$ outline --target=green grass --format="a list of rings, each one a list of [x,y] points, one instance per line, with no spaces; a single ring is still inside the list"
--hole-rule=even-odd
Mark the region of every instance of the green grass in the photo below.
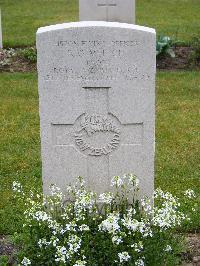
[[[197,35],[200,35],[200,22],[199,18],[200,8],[200,4],[199,0],[136,0],[137,4],[136,14],[137,18],[137,24],[155,28],[158,35],[163,34],[177,39],[184,42],[191,42],[192,38]]]
[[[2,10],[3,32],[4,45],[9,47],[33,45],[35,42],[35,36],[36,32],[39,27],[54,24],[68,22],[78,20],[78,0],[0,0],[0,5]]]
[[[192,223],[186,225],[186,230],[200,229],[200,154],[200,123],[199,119],[200,103],[200,77],[199,72],[172,72],[164,73],[158,73],[157,88],[157,106],[156,115],[157,119],[156,128],[156,179],[155,185],[178,196],[180,198],[184,199],[183,192],[189,188],[193,189],[199,196],[199,198],[195,201],[198,206],[199,211],[194,212],[192,215]],[[187,211],[187,205],[185,211]]]
[[[11,196],[10,189],[11,185],[14,180],[19,180],[22,184],[26,184],[27,188],[32,189],[35,187],[41,187],[41,174],[40,153],[39,130],[38,99],[36,81],[37,79],[35,74],[4,74],[0,73],[0,117],[1,121],[0,134],[0,213],[0,233],[12,233],[15,229],[19,228],[20,213],[19,210],[21,206],[15,207],[15,202]]]
[[[156,164],[157,176],[156,185],[164,187],[165,189],[177,194],[189,187],[191,187],[198,190],[200,183],[200,157],[199,153],[200,145],[200,123],[199,118],[200,98],[200,77],[199,72],[176,72],[172,73],[158,73],[157,92],[157,122],[156,133],[157,155]]]
[[[35,42],[35,33],[38,27],[53,24],[74,21],[78,21],[78,0],[0,0],[0,4],[2,11],[4,46],[9,46],[11,47],[33,45]],[[137,15],[137,24],[156,28],[158,34],[168,35],[171,37],[177,37],[180,41],[190,42],[193,36],[200,34],[200,19],[199,21],[200,5],[199,0],[137,0],[136,17]]]
[[[12,74],[0,74],[0,116],[1,122],[0,145],[0,228],[0,234],[11,234],[16,230],[20,230],[20,212],[21,206],[16,206],[15,202],[12,198],[11,185],[14,180],[20,181],[29,190],[35,187],[41,189],[41,173],[40,150],[39,125],[37,85],[37,77],[35,73],[25,74],[18,73]],[[199,152],[200,148],[199,129],[199,120],[198,113],[199,109],[200,83],[200,76],[198,72],[180,72],[172,73],[163,72],[158,74],[157,83],[157,100],[156,157],[156,186],[174,193],[182,199],[184,189],[193,188],[200,196],[200,159]],[[193,217],[193,223],[187,228],[192,231],[200,226],[200,215],[197,211]]]

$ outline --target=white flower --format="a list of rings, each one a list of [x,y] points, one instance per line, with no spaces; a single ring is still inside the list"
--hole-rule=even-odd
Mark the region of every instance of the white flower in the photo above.
[[[111,204],[114,196],[113,195],[113,194],[109,192],[110,193],[104,193],[99,195],[99,200],[102,202],[106,204]]]
[[[149,223],[144,223],[146,222],[141,221],[139,225],[139,229],[140,233],[144,236],[142,237],[148,237],[148,236],[152,237],[153,236],[153,232],[152,231]]]
[[[52,194],[52,196],[55,195],[60,192],[61,189],[54,184],[53,183],[50,187],[50,190]]]
[[[120,231],[120,227],[118,223],[120,218],[119,215],[119,213],[113,213],[109,214],[107,219],[102,222],[99,226],[99,231],[106,231],[104,232],[108,231],[110,233],[114,233],[118,231]]]
[[[38,221],[44,221],[42,222],[46,221],[50,221],[51,219],[51,218],[46,212],[42,211],[37,211],[33,216],[33,218],[37,220]]]
[[[73,190],[71,186],[67,186],[66,189],[67,192],[70,193],[73,191]]]
[[[150,200],[151,199],[144,198],[142,199],[141,200],[141,204],[143,208],[143,209],[147,214],[151,215],[152,213],[152,204]]]
[[[125,176],[129,179],[129,183],[135,186],[135,187],[139,187],[139,183],[140,183],[138,178],[134,175],[133,174],[129,174]]]
[[[67,254],[67,249],[63,246],[60,246],[56,247],[57,251],[55,255],[55,261],[57,262],[61,262],[66,263],[66,259],[67,259],[69,258]]]
[[[118,258],[119,256],[120,263],[125,262],[126,262],[131,258],[129,254],[127,253],[129,252],[121,252],[123,253],[118,253]]]
[[[154,198],[157,198],[162,199],[162,205],[160,208],[154,207],[151,212],[153,216],[151,220],[152,224],[159,227],[163,230],[174,227],[181,224],[182,221],[187,218],[185,215],[178,210],[180,203],[178,202],[178,198],[174,197],[168,192],[164,193],[161,189],[157,189],[154,194]]]
[[[77,230],[77,224],[73,222],[71,222],[67,224],[66,223],[65,227],[60,230],[60,232],[62,235],[66,232],[76,232]]]
[[[135,251],[139,253],[143,250],[143,245],[141,241],[138,243],[136,243],[130,246],[133,248],[134,248]]]
[[[38,244],[41,249],[44,245],[46,247],[47,246],[52,242],[48,242],[44,237],[43,239],[39,239]]]
[[[127,229],[132,231],[134,232],[138,230],[140,226],[140,222],[139,222],[135,219],[133,219],[127,216],[125,216],[123,220],[122,218],[122,223]]]
[[[65,247],[61,247],[60,252],[64,255],[65,255],[67,250],[66,249]]]
[[[89,210],[89,212],[92,212],[95,202],[95,193],[86,191],[86,190],[81,189],[76,191],[76,200],[74,204],[74,207],[77,221],[80,220],[84,220],[84,215],[87,210]]]
[[[77,261],[76,262],[73,266],[84,266],[88,263],[87,262],[79,260]]]
[[[169,245],[167,245],[164,251],[169,252],[173,251],[172,250],[171,246]]]
[[[119,245],[119,244],[123,242],[122,238],[119,236],[116,235],[112,237],[112,240],[113,244]]]
[[[133,214],[134,216],[136,214],[136,210],[134,208],[130,207],[131,208],[127,209],[127,217],[130,217],[131,218]]]
[[[76,235],[72,235],[69,237],[68,244],[68,254],[71,255],[78,252],[78,251],[81,247],[81,242],[82,242],[80,238]]]
[[[55,203],[60,204],[63,198],[63,194],[60,188],[53,184],[53,185],[50,186],[50,188],[51,196],[54,197],[55,200],[56,198],[57,202]]]
[[[152,223],[156,226],[160,227],[161,229],[165,229],[174,227],[181,224],[182,220],[186,219],[186,217],[182,214],[184,213],[179,212],[177,209],[178,206],[176,205],[173,206],[170,202],[166,202],[163,204],[163,208],[158,209],[158,208],[155,207],[154,210],[154,215],[152,219]]]
[[[123,181],[122,178],[118,177],[120,176],[116,176],[112,178],[111,181],[111,185],[112,187],[116,186],[117,187],[121,187],[123,185]]]
[[[81,232],[84,231],[89,231],[90,229],[88,225],[82,224],[79,228],[79,229]]]
[[[144,266],[145,265],[143,259],[139,259],[135,262],[135,266]]]
[[[14,181],[12,185],[12,188],[14,192],[18,192],[18,193],[22,192],[22,186],[19,182],[15,181]]]
[[[54,237],[55,236],[51,237],[51,242],[50,243],[54,246],[52,247],[56,247],[58,242],[59,242],[59,239]]]
[[[190,189],[189,189],[185,191],[184,194],[184,195],[188,197],[189,199],[197,197],[196,196],[194,190]]]
[[[21,265],[28,266],[26,265],[31,265],[31,262],[28,258],[24,257],[21,263],[23,264]]]

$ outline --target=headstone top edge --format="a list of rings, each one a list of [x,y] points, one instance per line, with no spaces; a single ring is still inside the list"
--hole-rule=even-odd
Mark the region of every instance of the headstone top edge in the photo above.
[[[115,22],[96,21],[83,21],[79,22],[74,22],[58,24],[42,27],[38,28],[37,33],[37,35],[51,31],[74,28],[91,27],[99,27],[118,28],[123,28],[136,30],[150,33],[155,34],[156,34],[156,32],[154,28],[150,28],[148,27],[125,23]]]

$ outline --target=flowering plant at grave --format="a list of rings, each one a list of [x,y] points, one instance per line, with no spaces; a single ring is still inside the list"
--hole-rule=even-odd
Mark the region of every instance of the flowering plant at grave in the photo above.
[[[59,188],[54,185],[51,188],[51,195],[47,196],[30,193],[32,194],[28,197],[25,195],[20,184],[16,182],[13,183],[13,189],[16,193],[16,199],[24,198],[26,202],[26,210],[24,214],[24,220],[23,231],[20,237],[21,251],[18,256],[19,261],[19,265],[71,265],[75,266],[130,265],[142,266],[143,265],[178,265],[178,260],[181,249],[181,238],[176,233],[176,228],[187,218],[179,209],[180,205],[177,198],[168,193],[164,193],[161,189],[157,189],[154,194],[153,199],[144,198],[140,200],[136,200],[139,187],[139,181],[133,174],[129,174],[122,177],[114,177],[111,182],[113,192],[103,193],[99,197],[93,192],[86,190],[83,178],[78,178],[76,185],[67,187],[67,195],[64,195]],[[152,200],[158,202],[154,208],[151,204]]]

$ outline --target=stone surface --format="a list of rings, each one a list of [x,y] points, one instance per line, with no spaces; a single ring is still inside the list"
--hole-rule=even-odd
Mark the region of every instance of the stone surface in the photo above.
[[[129,173],[136,174],[141,180],[142,195],[152,195],[154,180],[154,153],[155,99],[155,76],[156,62],[155,33],[153,29],[128,24],[107,22],[76,22],[40,28],[37,33],[38,66],[39,82],[40,113],[42,156],[42,170],[44,190],[47,194],[49,185],[53,183],[63,188],[66,184],[73,183],[77,175],[85,178],[88,186],[98,193],[110,190],[110,179],[114,176]]]
[[[1,15],[1,8],[0,10],[0,49],[4,48],[3,47],[2,34],[2,28]]]
[[[79,15],[80,21],[109,21],[114,22],[131,23],[135,24],[135,0],[79,0]]]

